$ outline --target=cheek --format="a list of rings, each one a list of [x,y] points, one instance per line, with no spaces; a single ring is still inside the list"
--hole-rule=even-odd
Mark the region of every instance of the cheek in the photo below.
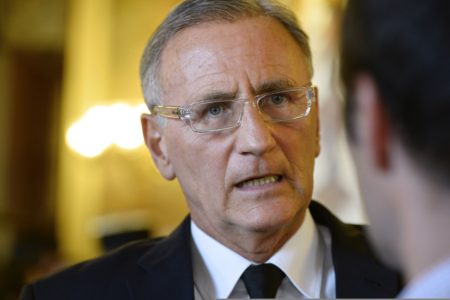
[[[398,251],[396,247],[399,243],[399,236],[396,228],[398,228],[397,220],[398,220],[393,212],[395,211],[387,197],[380,194],[377,198],[372,198],[366,197],[365,201],[367,213],[369,221],[369,228],[370,238],[378,253],[385,262],[396,268],[400,260],[398,256]]]
[[[171,160],[174,167],[175,173],[181,186],[188,199],[196,199],[210,198],[220,193],[224,188],[224,183],[225,171],[227,167],[227,161],[226,146],[216,143],[204,136],[191,136],[183,140],[174,140],[171,145]]]
[[[395,257],[393,246],[398,238],[397,233],[395,229],[398,218],[394,214],[396,209],[386,186],[386,180],[383,175],[378,174],[371,161],[368,149],[364,148],[364,145],[359,142],[356,144],[350,141],[350,148],[354,163],[359,185],[361,196],[365,206],[369,222],[369,227],[370,237],[376,248],[378,253],[384,260],[390,264],[390,260]]]
[[[376,173],[373,172],[373,167],[370,161],[370,156],[367,155],[367,151],[364,151],[361,145],[350,144],[350,148],[354,166],[357,176],[359,189],[363,200],[368,200],[379,195],[382,191],[375,181],[376,179]],[[368,208],[374,205],[376,207],[377,203],[366,203],[367,208]]]
[[[279,143],[284,152],[286,157],[291,165],[295,166],[300,172],[305,173],[313,172],[314,164],[317,152],[317,142],[315,134],[309,129],[301,128],[293,130],[284,134],[279,137]]]
[[[308,199],[312,198],[313,184],[313,177],[316,154],[315,136],[308,130],[305,131],[305,128],[299,128],[294,131],[281,135],[279,142],[280,145],[289,165],[289,175],[291,182],[297,191],[303,198]]]

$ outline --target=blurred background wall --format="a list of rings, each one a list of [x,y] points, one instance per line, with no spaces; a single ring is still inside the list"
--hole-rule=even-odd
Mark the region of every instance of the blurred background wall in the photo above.
[[[118,0],[0,0],[0,299],[16,299],[18,289],[23,283],[75,262],[96,256],[130,239],[168,234],[188,212],[181,191],[176,182],[167,182],[160,177],[142,143],[139,120],[139,114],[144,111],[138,74],[140,55],[151,33],[177,1]],[[322,153],[317,162],[315,197],[346,221],[362,223],[365,219],[355,186],[353,173],[343,136],[337,80],[337,46],[342,0],[284,0],[286,4],[296,11],[311,39],[314,57],[315,71],[314,83],[318,85],[321,111]]]

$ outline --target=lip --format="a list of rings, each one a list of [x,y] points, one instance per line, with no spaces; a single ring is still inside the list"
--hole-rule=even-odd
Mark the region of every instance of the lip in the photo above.
[[[263,174],[265,175],[260,175],[248,177],[242,180],[235,184],[235,187],[239,189],[239,190],[260,189],[272,186],[281,182],[284,178],[284,176],[280,174]]]

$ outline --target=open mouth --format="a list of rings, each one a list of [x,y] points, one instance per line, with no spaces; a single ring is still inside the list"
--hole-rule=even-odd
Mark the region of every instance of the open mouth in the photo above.
[[[246,180],[237,184],[237,187],[240,188],[255,187],[273,183],[281,181],[282,177],[283,176],[277,175],[271,175],[267,176]]]

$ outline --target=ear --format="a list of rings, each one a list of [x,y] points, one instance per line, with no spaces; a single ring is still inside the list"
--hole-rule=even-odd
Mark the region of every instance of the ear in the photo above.
[[[374,80],[368,75],[364,74],[358,76],[355,80],[355,95],[354,99],[356,108],[355,112],[357,120],[356,126],[357,140],[361,143],[366,143],[371,153],[370,157],[372,158],[375,165],[381,169],[387,170],[390,166],[390,158],[389,151],[392,134],[392,126],[389,118],[381,100],[381,96]]]
[[[153,161],[163,177],[168,180],[173,180],[176,176],[172,165],[167,152],[167,147],[165,138],[162,133],[162,129],[155,118],[147,114],[143,114],[141,117],[141,122],[143,133],[145,143],[151,154]]]
[[[315,107],[317,119],[316,117],[316,134],[315,145],[316,149],[315,153],[315,157],[318,157],[321,151],[321,143],[320,124],[319,104],[319,95],[318,88],[314,86],[314,90],[315,100],[313,104]]]

